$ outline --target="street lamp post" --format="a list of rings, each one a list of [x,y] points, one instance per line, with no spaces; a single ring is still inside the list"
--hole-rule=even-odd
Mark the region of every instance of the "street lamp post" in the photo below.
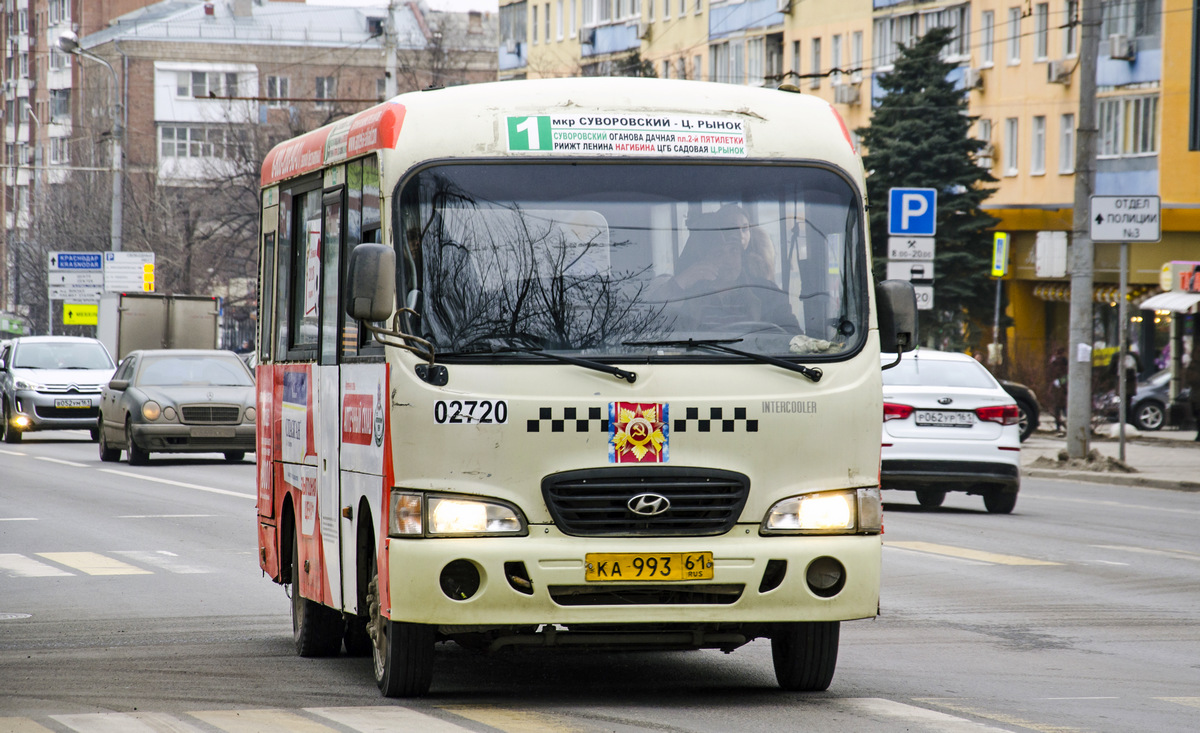
[[[112,98],[113,118],[111,135],[112,155],[112,196],[110,233],[111,237],[111,250],[117,252],[122,250],[123,178],[123,161],[122,140],[123,136],[122,115],[123,106],[120,100],[117,74],[113,66],[104,59],[83,49],[79,44],[77,34],[68,30],[59,37],[58,46],[63,52],[90,59],[99,63],[106,67],[112,76]]]

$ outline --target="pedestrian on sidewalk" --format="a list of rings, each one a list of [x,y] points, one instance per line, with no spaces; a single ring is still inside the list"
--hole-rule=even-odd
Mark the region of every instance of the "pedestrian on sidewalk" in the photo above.
[[[1050,400],[1055,423],[1055,431],[1061,433],[1065,431],[1065,417],[1067,398],[1067,377],[1069,366],[1064,349],[1058,348],[1052,354],[1049,361],[1050,395]]]

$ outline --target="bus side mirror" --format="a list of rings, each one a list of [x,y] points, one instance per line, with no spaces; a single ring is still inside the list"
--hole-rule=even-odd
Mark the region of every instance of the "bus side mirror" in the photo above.
[[[350,254],[347,275],[346,310],[348,315],[358,320],[374,322],[386,320],[394,312],[396,295],[395,252],[391,247],[376,243],[363,243],[355,247]]]
[[[918,335],[918,322],[915,290],[910,282],[902,280],[886,280],[876,284],[876,298],[880,343],[881,350],[886,353],[901,353],[911,351],[916,347]]]

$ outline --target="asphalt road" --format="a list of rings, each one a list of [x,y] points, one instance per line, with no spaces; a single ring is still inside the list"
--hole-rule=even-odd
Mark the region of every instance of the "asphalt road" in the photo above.
[[[433,689],[426,699],[401,703],[378,697],[366,658],[302,659],[295,657],[284,590],[261,577],[256,558],[252,463],[226,464],[217,454],[195,458],[154,457],[148,467],[101,463],[81,432],[29,436],[24,444],[0,446],[0,733],[7,731],[594,731],[1094,731],[1195,731],[1200,709],[1200,494],[1027,478],[1013,516],[988,515],[978,497],[951,494],[941,511],[919,510],[911,493],[886,495],[883,612],[877,620],[843,623],[838,673],[828,693],[794,696],[775,689],[768,643],[757,642],[734,652],[591,654],[532,650],[483,658],[446,644],[438,649]]]

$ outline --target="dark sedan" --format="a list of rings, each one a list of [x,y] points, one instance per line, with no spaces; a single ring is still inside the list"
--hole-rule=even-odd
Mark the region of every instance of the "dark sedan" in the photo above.
[[[202,350],[143,350],[132,352],[125,357],[101,396],[99,426],[99,450],[101,461],[119,461],[123,448],[131,465],[146,464],[151,453],[221,452],[228,461],[239,461],[255,448],[255,381],[242,360],[232,351]]]

